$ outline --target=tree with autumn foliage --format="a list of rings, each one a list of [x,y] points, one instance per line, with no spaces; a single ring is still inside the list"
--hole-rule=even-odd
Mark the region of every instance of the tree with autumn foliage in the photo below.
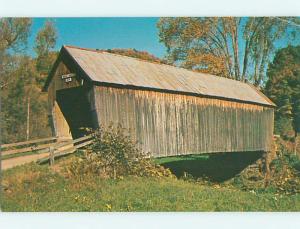
[[[287,138],[292,137],[296,140],[297,134],[300,133],[300,46],[289,46],[286,48],[284,48],[277,51],[273,61],[269,66],[267,73],[268,79],[264,92],[274,101],[277,106],[275,113],[275,132]]]
[[[167,47],[167,55],[168,61],[186,68],[202,72],[209,73],[242,81],[247,80],[252,82],[256,85],[260,85],[266,80],[265,75],[267,63],[269,62],[275,49],[275,42],[281,39],[295,37],[299,35],[299,28],[292,25],[298,23],[298,18],[257,17],[244,18],[238,17],[211,17],[189,18],[180,17],[178,18],[161,18],[158,23],[160,41]]]
[[[52,64],[48,55],[55,43],[53,39],[53,28],[49,29],[49,25],[45,25],[38,34],[36,41],[37,58],[30,57],[26,53],[27,44],[31,29],[32,20],[28,18],[0,18],[0,79],[1,101],[1,117],[2,143],[14,142],[37,138],[46,137],[51,136],[51,130],[48,119],[47,98],[46,94],[41,93],[41,76],[47,72]]]
[[[12,72],[15,67],[14,62],[15,64],[15,59],[13,54],[17,53],[22,53],[26,47],[27,39],[29,35],[30,27],[32,22],[31,19],[25,18],[1,18],[0,21],[0,89],[2,90],[8,87],[11,82],[13,78],[10,73]]]
[[[132,57],[139,59],[145,60],[149,62],[158,63],[166,63],[165,61],[145,51],[139,51],[135,49],[109,49],[105,50],[102,50],[111,53],[127,56]]]

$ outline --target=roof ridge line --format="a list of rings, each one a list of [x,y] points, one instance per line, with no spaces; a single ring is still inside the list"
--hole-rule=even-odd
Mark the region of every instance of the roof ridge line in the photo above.
[[[169,64],[161,63],[157,62],[153,62],[138,58],[130,56],[118,54],[117,53],[113,53],[103,50],[92,49],[88,48],[84,48],[76,46],[68,45],[62,45],[65,47],[73,48],[81,50],[94,52],[98,53],[102,53],[116,56],[121,57],[123,57],[133,59],[135,60],[144,62],[149,63],[155,64],[168,66],[173,67],[190,71],[198,73],[202,73],[183,68],[179,67]]]
[[[238,80],[224,77],[215,75],[208,73],[204,73],[185,68],[167,64],[155,62],[152,62],[145,60],[129,56],[118,54],[108,52],[103,50],[99,50],[88,48],[84,48],[76,46],[68,45],[63,45],[63,47],[67,47],[81,50],[94,52],[98,53],[102,53],[122,57],[133,59],[139,61],[148,63],[153,64],[161,65],[169,67],[172,67],[177,69],[184,70],[194,73],[202,74],[207,75],[211,77],[222,78],[243,84],[248,84],[247,82],[243,82]]]

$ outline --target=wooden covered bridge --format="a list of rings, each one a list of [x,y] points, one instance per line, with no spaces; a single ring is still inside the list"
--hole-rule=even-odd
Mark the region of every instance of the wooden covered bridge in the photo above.
[[[156,157],[176,155],[222,152],[269,151],[271,147],[273,134],[274,104],[264,95],[250,84],[212,75],[195,72],[167,65],[147,62],[142,60],[95,50],[84,49],[71,46],[63,46],[43,89],[49,93],[49,108],[53,123],[53,134],[60,138],[76,138],[83,135],[81,127],[89,127],[96,128],[100,125],[108,125],[112,123],[119,123],[124,127],[130,129],[131,134],[140,144],[143,151],[150,152]]]

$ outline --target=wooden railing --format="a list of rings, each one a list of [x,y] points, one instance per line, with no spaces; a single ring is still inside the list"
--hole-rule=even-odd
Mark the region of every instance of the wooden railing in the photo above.
[[[38,160],[38,163],[44,163],[48,161],[50,162],[50,165],[53,165],[56,157],[60,157],[65,155],[70,154],[74,152],[78,149],[82,148],[92,143],[93,141],[93,135],[88,135],[77,139],[59,143],[54,145],[49,148],[49,156],[46,157]]]
[[[39,163],[43,163],[49,161],[52,166],[56,157],[59,157],[75,152],[77,149],[85,147],[93,142],[93,135],[88,135],[74,140],[70,139],[65,139],[54,137],[45,138],[27,141],[14,143],[5,144],[1,145],[1,152],[3,157],[4,155],[3,161],[12,157],[21,157],[27,155],[26,153],[32,152],[37,154],[45,153],[49,152],[49,155],[37,161]],[[8,155],[13,155],[9,158]]]
[[[27,141],[5,144],[1,145],[2,156],[13,155],[18,156],[22,156],[25,154],[23,153],[31,152],[35,152],[42,153],[49,152],[49,147],[51,147],[57,141],[57,137],[48,137],[50,138],[45,138]],[[15,155],[15,154],[19,154],[20,155]]]

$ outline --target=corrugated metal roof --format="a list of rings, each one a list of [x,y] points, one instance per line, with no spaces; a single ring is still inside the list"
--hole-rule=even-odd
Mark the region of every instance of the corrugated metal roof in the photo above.
[[[224,98],[251,102],[265,105],[274,106],[274,104],[264,95],[249,84],[238,81],[212,75],[200,73],[172,66],[148,62],[130,57],[123,56],[94,50],[90,50],[69,46],[63,46],[92,81],[106,83],[110,83],[122,85],[129,85],[133,86],[182,92],[193,93],[207,96],[220,97]]]

